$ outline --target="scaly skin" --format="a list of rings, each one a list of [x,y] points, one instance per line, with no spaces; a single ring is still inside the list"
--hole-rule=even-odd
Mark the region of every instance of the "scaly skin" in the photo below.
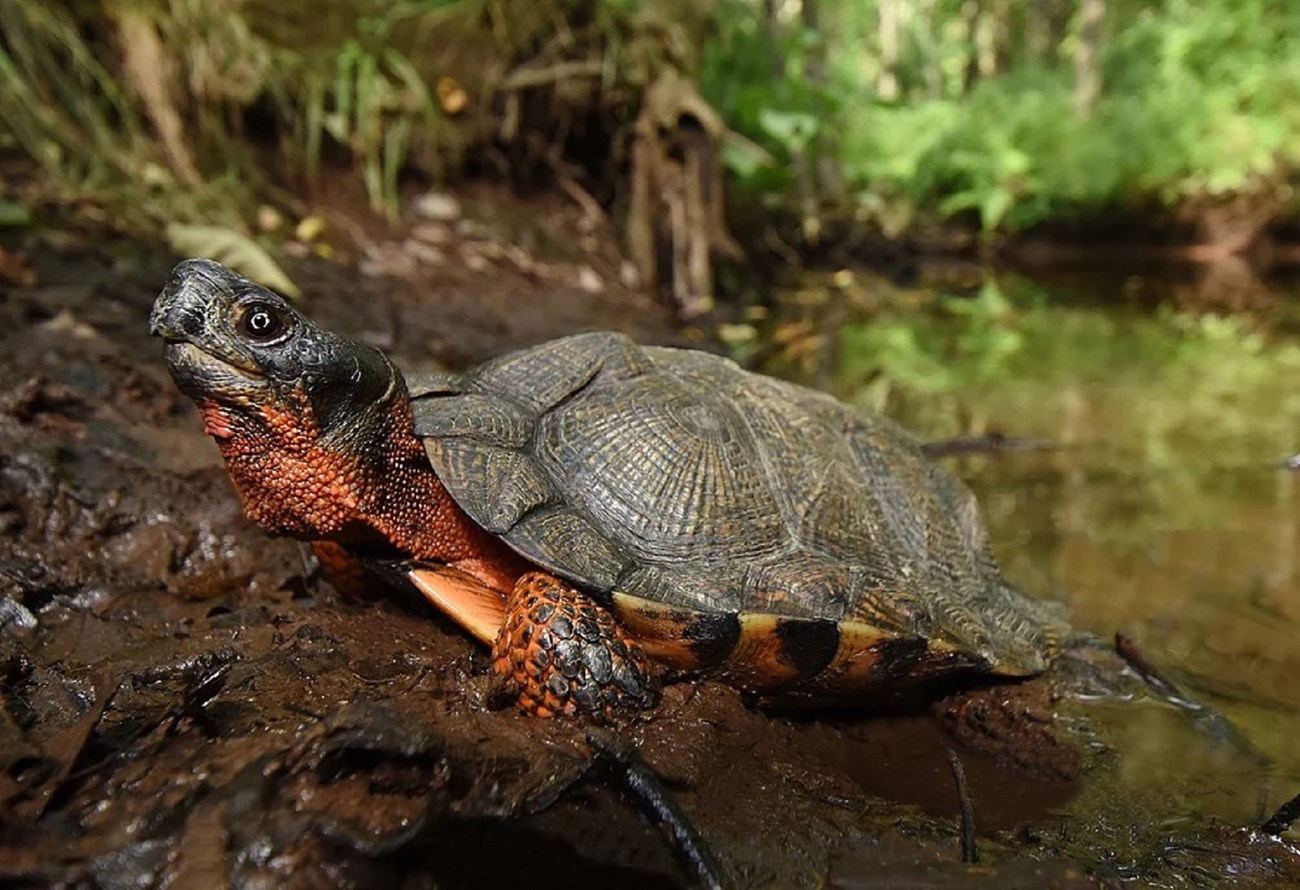
[[[627,636],[607,610],[552,576],[541,572],[529,572],[521,577],[507,601],[507,616],[493,649],[493,665],[507,692],[516,696],[523,709],[538,716],[573,715],[583,712],[608,722],[624,711],[649,707],[655,703],[654,680],[647,670],[647,659],[638,645]]]
[[[277,296],[209,261],[191,260],[180,264],[153,308],[151,329],[167,340],[169,364],[175,381],[197,404],[207,432],[216,441],[249,517],[269,532],[314,542],[328,575],[353,594],[362,582],[352,552],[376,553],[453,566],[504,598],[505,619],[494,647],[494,668],[525,711],[541,716],[583,713],[606,719],[622,708],[647,706],[654,701],[653,680],[644,656],[607,613],[585,594],[533,567],[470,519],[452,499],[430,466],[423,444],[415,437],[407,392],[401,376],[380,353],[319,328]],[[581,630],[580,645],[570,638]]]
[[[222,430],[215,439],[250,519],[269,531],[302,539],[358,546],[385,543],[404,556],[454,565],[505,595],[528,565],[464,514],[433,473],[421,442],[410,432],[413,423],[406,398],[395,398],[382,428],[375,430],[371,446],[359,455],[324,443],[309,400],[297,389],[280,404],[265,404],[255,415],[210,401],[201,409],[207,428]]]

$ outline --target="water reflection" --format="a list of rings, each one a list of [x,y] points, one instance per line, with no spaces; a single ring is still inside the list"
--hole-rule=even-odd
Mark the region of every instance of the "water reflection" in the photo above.
[[[770,370],[826,388],[867,410],[883,411],[929,439],[996,431],[1007,436],[1051,439],[1057,448],[952,458],[948,461],[981,496],[997,552],[1011,576],[1028,589],[1069,603],[1078,625],[1108,636],[1119,629],[1140,639],[1148,656],[1227,714],[1278,766],[1278,794],[1300,787],[1300,566],[1300,472],[1284,470],[1281,462],[1300,448],[1300,341],[1287,311],[1229,315],[1188,312],[1183,304],[1125,300],[1122,281],[1083,293],[1076,285],[1059,293],[1020,281],[987,282],[963,297],[897,289],[868,278],[844,273],[806,283],[768,319],[764,364]]]

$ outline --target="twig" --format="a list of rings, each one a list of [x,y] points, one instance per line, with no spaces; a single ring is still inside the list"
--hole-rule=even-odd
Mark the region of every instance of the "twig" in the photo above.
[[[765,245],[776,254],[792,268],[801,268],[803,264],[802,258],[795,249],[789,245],[770,227],[765,227],[763,235]]]
[[[976,828],[973,801],[970,795],[964,768],[957,754],[951,747],[946,747],[946,753],[958,794],[962,824],[962,863],[972,864],[977,863],[979,859],[976,843]]]
[[[568,174],[557,170],[557,181],[562,191],[578,204],[586,216],[596,223],[606,225],[609,221],[607,216],[594,197]]]
[[[649,817],[668,833],[674,849],[694,875],[701,886],[714,890],[721,890],[727,886],[721,865],[677,804],[660,778],[644,760],[634,746],[614,733],[603,730],[591,730],[586,738],[599,759],[614,767],[624,787],[644,809]]]
[[[523,68],[517,69],[506,76],[500,86],[501,91],[509,91],[530,88],[573,78],[598,76],[603,73],[604,66],[601,60],[585,60],[579,61],[562,62],[543,68]]]
[[[1160,699],[1191,714],[1194,724],[1213,738],[1228,743],[1257,766],[1271,769],[1272,759],[1260,749],[1228,719],[1212,707],[1187,694],[1176,684],[1162,673],[1143,655],[1134,639],[1123,632],[1117,632],[1114,639],[1114,651]]]
[[[1115,651],[1142,679],[1151,688],[1169,702],[1185,709],[1195,711],[1203,710],[1203,705],[1184,694],[1176,684],[1161,673],[1141,652],[1133,638],[1122,632],[1117,632],[1114,641]]]

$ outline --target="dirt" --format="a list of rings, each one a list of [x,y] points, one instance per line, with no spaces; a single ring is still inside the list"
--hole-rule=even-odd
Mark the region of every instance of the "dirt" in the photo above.
[[[176,258],[152,246],[48,230],[9,238],[4,246],[29,277],[4,287],[0,309],[0,879],[22,886],[455,887],[614,885],[645,888],[690,886],[697,878],[630,788],[627,765],[595,753],[583,723],[540,720],[489,708],[488,654],[426,607],[391,596],[363,603],[343,600],[324,584],[304,545],[268,538],[248,523],[188,400],[176,393],[146,328],[147,310]],[[1300,880],[1296,848],[1247,830],[1248,823],[1167,811],[1171,824],[1113,824],[1076,808],[1093,787],[1113,801],[1125,744],[1085,702],[1044,682],[969,692],[943,705],[890,713],[779,713],[712,682],[671,685],[658,709],[615,731],[632,746],[719,862],[724,883],[737,886],[946,887],[1090,887],[1133,876],[1159,883]],[[437,262],[396,263],[400,278],[309,258],[291,267],[313,316],[379,344],[407,367],[455,366],[576,329],[614,327],[655,343],[682,339],[666,311],[622,284],[608,244],[584,251],[581,223],[555,206],[516,206],[518,216],[543,220],[549,235],[514,257],[501,246],[522,243],[515,229],[482,217],[472,196],[464,214],[476,224],[444,238]],[[962,820],[947,751],[953,749],[966,770],[982,862],[963,863]],[[409,235],[398,235],[371,257],[398,256]],[[1136,795],[1163,801],[1162,792],[1128,776]],[[1189,744],[1223,748],[1188,729]]]

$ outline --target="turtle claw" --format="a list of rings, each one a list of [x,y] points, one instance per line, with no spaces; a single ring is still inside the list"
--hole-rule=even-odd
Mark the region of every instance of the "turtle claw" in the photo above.
[[[610,613],[585,594],[544,573],[532,572],[520,577],[506,604],[506,617],[493,648],[493,667],[501,681],[499,694],[512,697],[523,711],[540,717],[586,715],[604,723],[622,714],[651,707],[658,701],[657,681],[641,648],[629,639]]]

